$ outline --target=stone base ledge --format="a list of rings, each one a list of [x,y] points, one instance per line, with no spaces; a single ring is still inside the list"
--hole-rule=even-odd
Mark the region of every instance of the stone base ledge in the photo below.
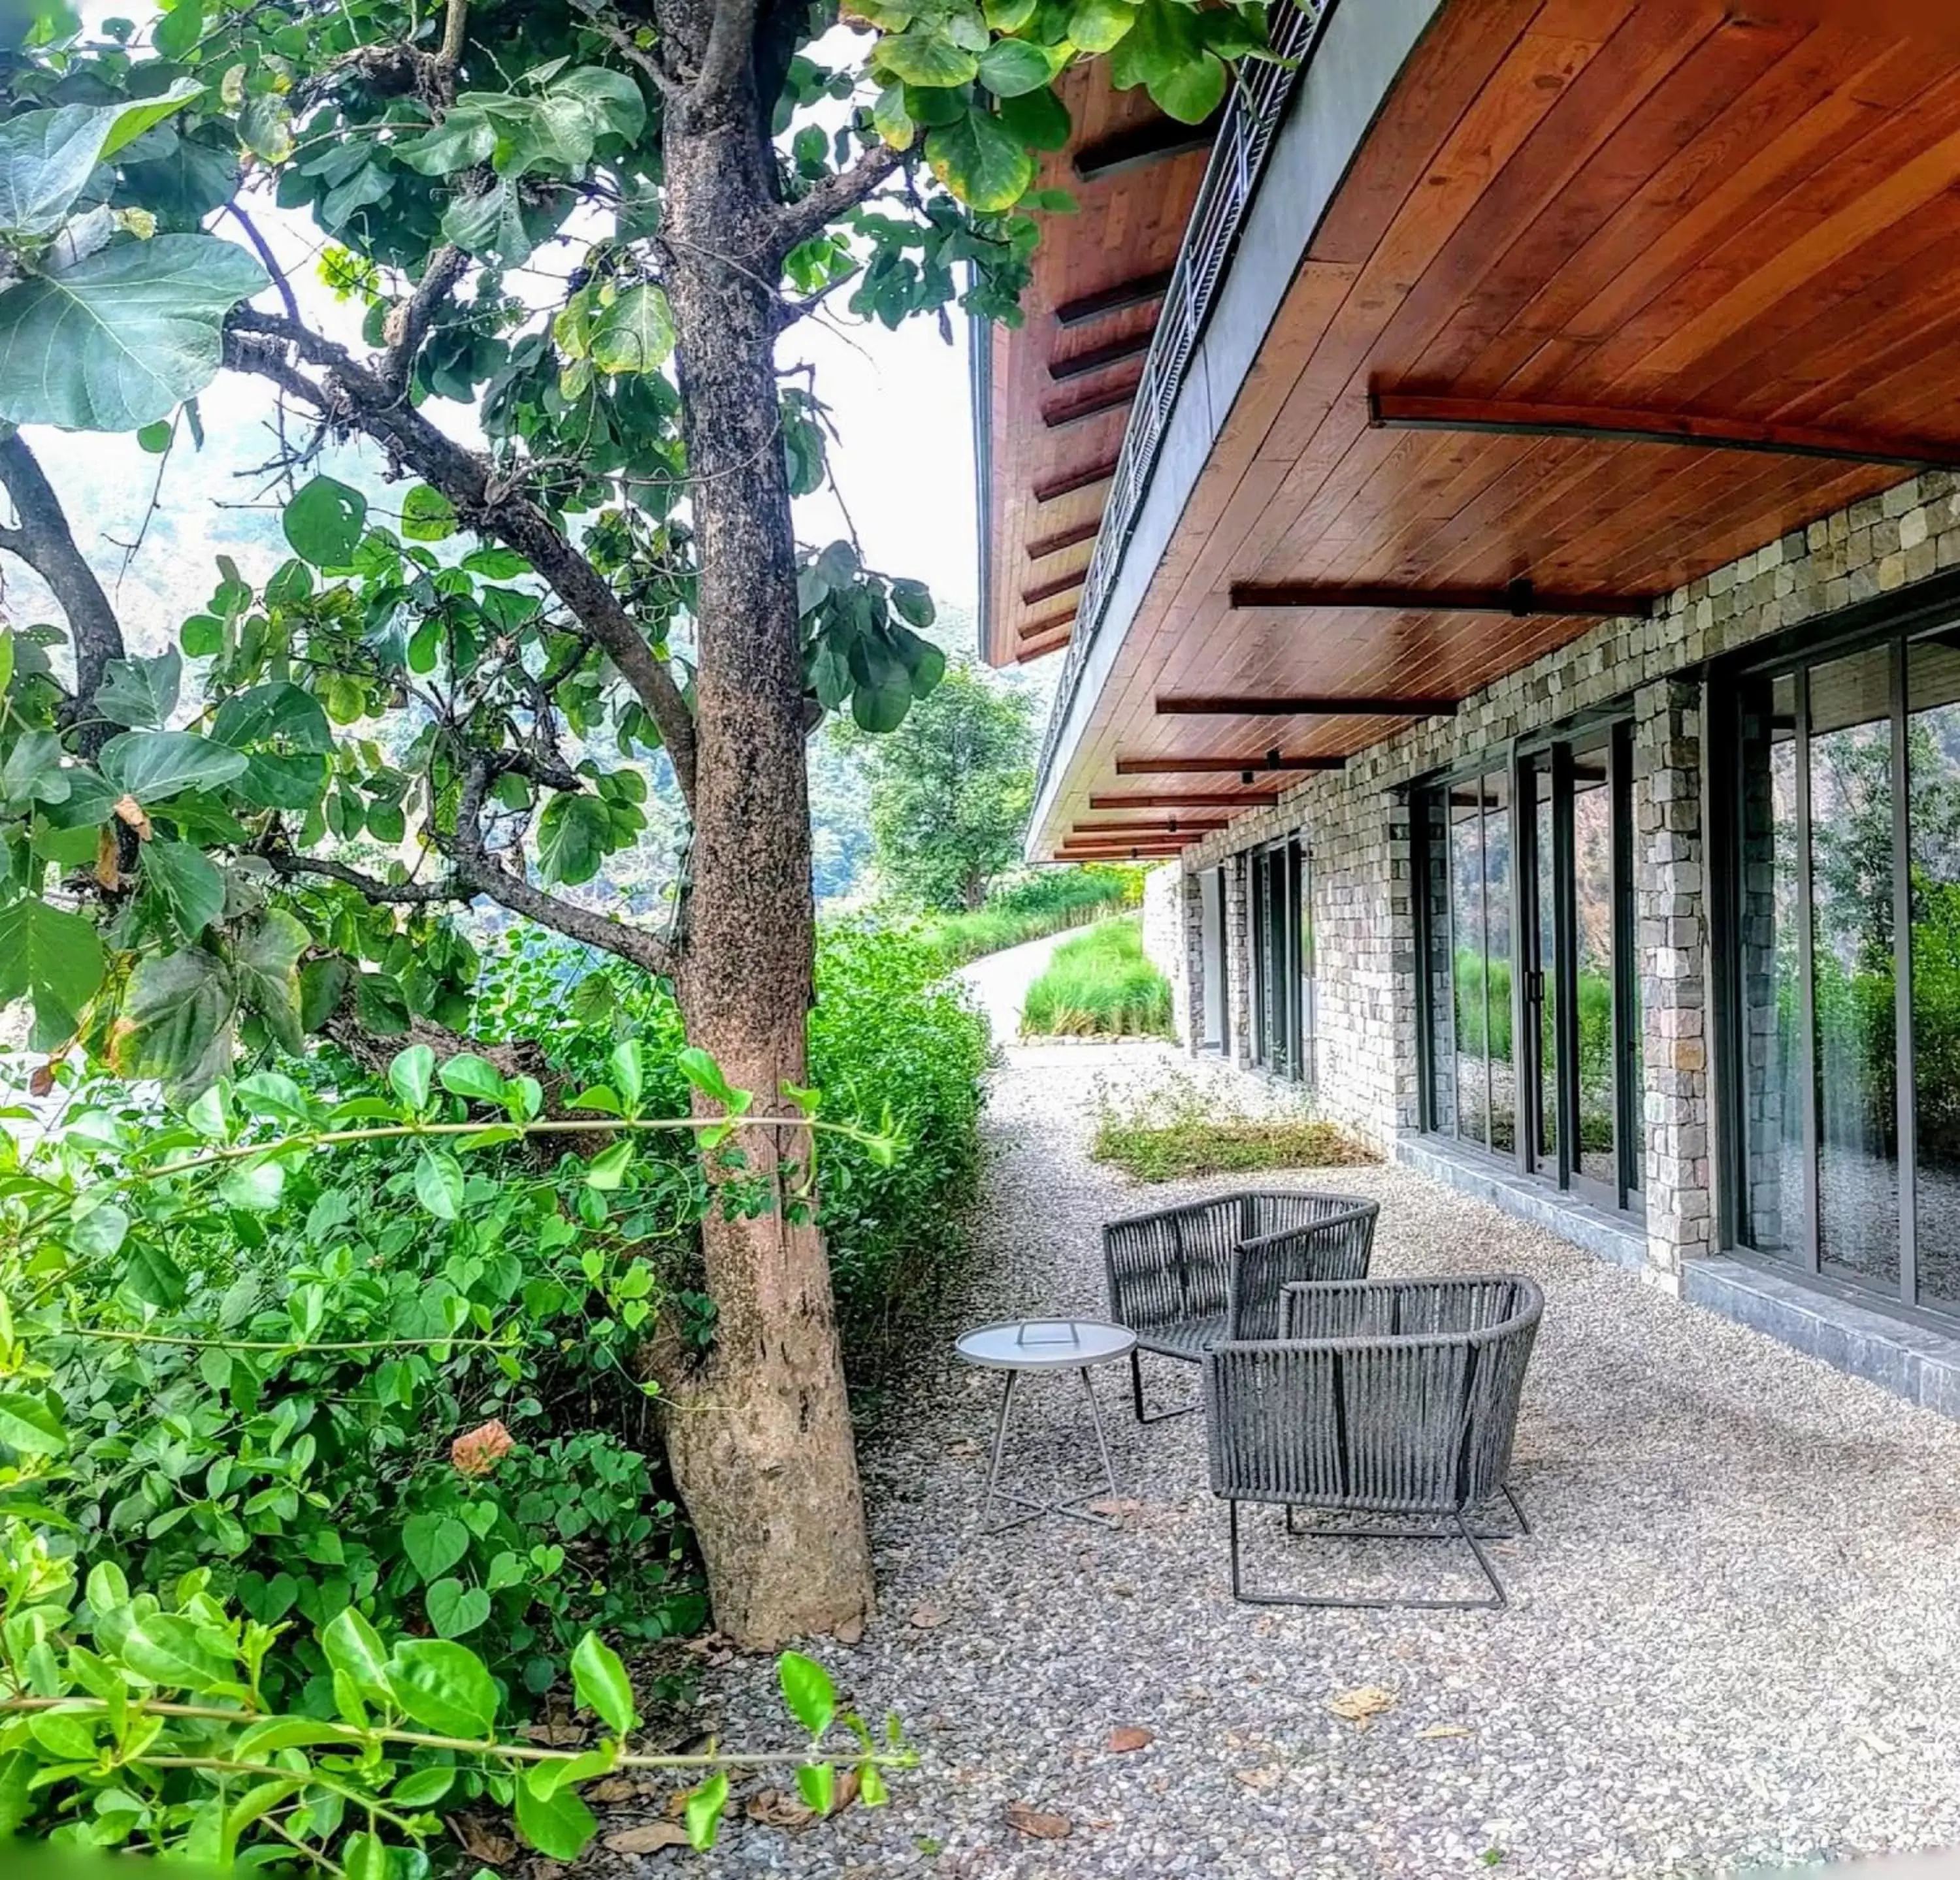
[[[1427,1135],[1398,1137],[1393,1147],[1393,1159],[1405,1167],[1551,1232],[1602,1259],[1638,1274],[1645,1266],[1645,1231],[1628,1218],[1608,1214],[1486,1157],[1440,1139]]]

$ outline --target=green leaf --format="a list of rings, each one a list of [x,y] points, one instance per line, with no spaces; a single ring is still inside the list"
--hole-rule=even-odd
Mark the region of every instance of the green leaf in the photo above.
[[[200,1694],[236,1678],[238,1670],[230,1656],[206,1636],[192,1620],[180,1615],[157,1612],[138,1618],[124,1637],[121,1654],[123,1662],[144,1678],[161,1688]]]
[[[214,788],[235,780],[245,771],[248,762],[243,753],[192,733],[180,731],[131,731],[119,734],[105,744],[99,760],[103,775],[119,791],[132,796],[146,807],[163,801],[186,790]]]
[[[507,177],[479,196],[453,202],[441,224],[444,237],[474,256],[496,260],[507,267],[520,267],[529,259],[533,244],[523,221],[520,202],[515,184]]]
[[[403,496],[401,532],[407,539],[433,542],[444,540],[454,535],[457,526],[456,513],[447,497],[428,485],[417,485]]]
[[[674,333],[671,314],[664,292],[655,285],[640,285],[629,288],[599,313],[590,331],[589,353],[594,369],[609,375],[654,372],[663,365],[673,352]]]
[[[1119,43],[1138,22],[1138,8],[1133,0],[1077,0],[1069,15],[1068,37],[1074,44],[1083,51],[1094,53],[1107,52]]]
[[[1223,63],[1208,50],[1198,60],[1149,81],[1147,87],[1150,96],[1169,116],[1185,123],[1200,124],[1208,119],[1222,101],[1230,77]]]
[[[645,129],[648,116],[644,99],[634,81],[625,74],[602,67],[581,67],[566,73],[551,84],[552,93],[577,99],[596,117],[603,131],[631,144],[637,142]]]
[[[181,1270],[165,1250],[145,1241],[138,1241],[132,1249],[121,1280],[122,1289],[138,1302],[164,1312],[182,1305],[188,1293],[188,1281]]]
[[[1055,75],[1055,67],[1047,52],[1024,40],[1007,38],[995,41],[980,58],[978,76],[981,84],[998,97],[1010,97],[1025,94],[1047,86]]]
[[[422,1514],[409,1517],[402,1525],[403,1551],[425,1583],[444,1576],[469,1551],[469,1530],[452,1515]]]
[[[219,1194],[227,1206],[252,1213],[271,1213],[279,1207],[285,1188],[285,1172],[282,1166],[274,1161],[241,1164],[231,1168],[219,1185]]]
[[[480,1101],[501,1104],[505,1097],[505,1079],[488,1061],[473,1054],[463,1053],[444,1061],[438,1074],[442,1087],[453,1094]]]
[[[389,1856],[387,1844],[377,1832],[364,1831],[350,1835],[341,1853],[341,1864],[345,1880],[388,1880]]]
[[[613,1144],[591,1161],[586,1174],[586,1185],[598,1191],[614,1191],[622,1187],[633,1161],[634,1146],[629,1138]]]
[[[406,1109],[417,1114],[426,1109],[430,1101],[435,1060],[432,1048],[418,1043],[397,1053],[389,1064],[387,1074],[389,1083]]]
[[[718,1772],[690,1793],[686,1803],[685,1822],[691,1846],[698,1852],[706,1852],[714,1846],[718,1827],[729,1799],[729,1778],[725,1772]]]
[[[589,1843],[597,1824],[590,1808],[571,1788],[560,1788],[542,1799],[527,1778],[517,1784],[515,1812],[517,1826],[527,1841],[549,1858],[567,1862],[575,1859]]]
[[[271,164],[283,164],[294,153],[293,115],[285,97],[278,93],[257,93],[248,100],[238,116],[239,139],[246,148]]]
[[[874,686],[859,686],[852,694],[852,714],[856,724],[866,732],[883,735],[896,730],[909,710],[913,696],[909,677]]]
[[[598,873],[610,843],[612,820],[603,803],[593,794],[560,791],[552,797],[539,818],[537,835],[540,860],[548,879],[570,886],[591,880]]]
[[[207,952],[192,950],[144,959],[138,965],[126,994],[115,1061],[125,1074],[162,1077],[173,1100],[182,1102],[197,1095],[229,1065],[231,1053],[231,1026],[236,1005],[235,985],[223,962]]]
[[[402,1709],[415,1721],[436,1733],[477,1739],[490,1736],[499,1703],[496,1688],[487,1669],[474,1653],[460,1644],[444,1640],[408,1640],[398,1643],[387,1665],[387,1681]]]
[[[98,107],[79,105],[24,112],[0,125],[0,231],[16,237],[42,237],[55,234],[87,184],[97,164],[199,94],[199,85],[182,81],[157,98]]]
[[[794,1776],[798,1792],[805,1805],[821,1817],[830,1814],[835,1796],[835,1766],[825,1762],[799,1767]]]
[[[284,909],[269,907],[247,923],[240,931],[232,953],[238,989],[248,1007],[260,1013],[281,1045],[297,1053],[304,1042],[298,960],[310,943],[310,936],[298,919]]]
[[[181,656],[174,649],[151,657],[115,660],[106,663],[104,681],[95,695],[95,708],[99,716],[127,727],[161,729],[177,705],[180,695],[183,664]]]
[[[283,533],[294,553],[317,567],[339,568],[349,566],[365,526],[368,505],[364,495],[332,478],[319,475],[303,487],[285,507],[282,517]]]
[[[880,40],[873,54],[873,63],[880,69],[910,84],[929,88],[948,88],[967,84],[976,76],[980,62],[974,55],[925,27],[916,27]]]
[[[974,107],[954,123],[931,132],[924,150],[929,167],[943,184],[970,208],[982,213],[998,212],[1013,206],[1033,183],[1036,170],[1035,159],[1024,144],[993,116]]]
[[[1010,33],[1020,32],[1033,20],[1039,10],[1038,0],[986,0],[982,9],[988,26],[996,33]]]
[[[74,430],[131,431],[164,417],[211,381],[221,364],[222,320],[232,307],[266,287],[266,274],[255,258],[236,244],[202,234],[182,234],[102,248],[59,274],[33,275],[0,294],[0,417],[18,424],[47,423]]]
[[[485,112],[460,103],[440,123],[422,135],[395,144],[392,154],[400,161],[422,174],[436,177],[457,176],[490,160],[498,142],[495,126]]]
[[[226,893],[222,875],[200,850],[189,843],[158,838],[142,846],[142,876],[161,897],[182,938],[195,942],[223,911]]]
[[[1072,135],[1072,125],[1068,110],[1051,87],[1001,101],[998,115],[1002,125],[1030,149],[1057,151],[1067,147]]]
[[[57,909],[30,895],[0,910],[0,1004],[9,1004],[26,994],[32,997],[39,1025],[52,1032],[72,1033],[80,1015],[102,984],[107,965],[95,927],[84,917]]]
[[[479,1588],[466,1588],[458,1579],[446,1577],[428,1586],[425,1602],[430,1622],[438,1635],[445,1639],[457,1639],[480,1627],[489,1618],[492,1606],[489,1593]]]
[[[329,1667],[348,1677],[364,1693],[377,1696],[385,1694],[388,1689],[387,1648],[370,1622],[354,1607],[343,1608],[319,1634]]]
[[[242,750],[275,744],[298,752],[324,755],[334,749],[332,728],[319,700],[301,687],[283,680],[253,687],[224,700],[212,721],[210,735],[215,741]],[[289,568],[304,568],[304,562],[288,563]]]
[[[917,126],[905,107],[903,85],[896,82],[882,87],[872,107],[872,124],[883,141],[891,148],[902,151],[909,149],[917,137]]]
[[[0,1394],[0,1441],[18,1454],[56,1456],[66,1454],[69,1439],[60,1418],[41,1398],[24,1392],[10,1392]]]
[[[617,1738],[624,1738],[638,1722],[631,1683],[619,1656],[588,1630],[574,1649],[570,1662],[578,1701],[599,1716]]]
[[[444,1150],[425,1148],[418,1158],[414,1175],[415,1193],[424,1207],[439,1220],[455,1220],[461,1215],[466,1185],[463,1170],[453,1156]]]
[[[834,1683],[824,1668],[812,1659],[795,1651],[785,1651],[778,1658],[778,1676],[784,1700],[790,1711],[813,1738],[821,1738],[830,1726],[835,1716],[836,1694]]]

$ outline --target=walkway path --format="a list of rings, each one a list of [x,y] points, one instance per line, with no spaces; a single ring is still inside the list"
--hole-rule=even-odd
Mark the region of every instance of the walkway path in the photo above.
[[[1005,1046],[1013,1044],[1018,1036],[1023,1005],[1027,990],[1043,972],[1056,948],[1081,930],[1065,930],[975,960],[961,969],[956,976],[972,991],[976,1001],[987,1014],[996,1042]]]
[[[1539,1278],[1549,1300],[1520,1432],[1516,1481],[1538,1533],[1501,1550],[1515,1604],[1504,1614],[1278,1613],[1234,1605],[1227,1591],[1223,1510],[1208,1495],[1199,1418],[1140,1429],[1127,1418],[1113,1373],[1099,1379],[1125,1493],[1119,1532],[1049,1524],[982,1538],[973,1519],[995,1381],[960,1368],[940,1336],[866,1446],[883,1610],[857,1647],[821,1646],[850,1700],[873,1719],[897,1710],[924,1758],[886,1810],[858,1808],[799,1834],[738,1820],[714,1856],[677,1862],[688,1872],[1020,1880],[1021,1876],[1309,1876],[1311,1880],[1432,1880],[1492,1872],[1530,1880],[1710,1875],[1889,1847],[1960,1843],[1960,1430],[1727,1322],[1682,1306],[1548,1236],[1398,1169],[1343,1170],[1338,1182],[1382,1199],[1377,1271],[1518,1268]],[[1169,1055],[1151,1047],[1017,1050],[995,1080],[988,1125],[994,1156],[975,1271],[948,1324],[1102,1300],[1097,1226],[1106,1216],[1161,1200],[1086,1159],[1096,1080],[1160,1075]],[[1268,1569],[1305,1573],[1380,1570],[1466,1588],[1434,1549],[1314,1551],[1254,1524]],[[715,1677],[710,1710],[731,1738],[784,1740],[769,1666],[739,1662]],[[1082,1465],[1085,1443],[1064,1392],[1023,1398],[1049,1459]],[[1371,1685],[1392,1703],[1365,1726],[1339,1719],[1328,1700]],[[1010,1824],[1017,1802],[1068,1824],[1048,1840]],[[1144,1748],[1112,1748],[1117,1729],[1149,1732]]]

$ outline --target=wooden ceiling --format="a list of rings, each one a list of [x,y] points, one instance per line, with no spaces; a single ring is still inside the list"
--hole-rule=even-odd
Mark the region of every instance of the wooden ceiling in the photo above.
[[[1042,657],[1065,647],[1147,347],[1205,166],[1211,132],[1177,123],[1160,113],[1141,89],[1119,94],[1109,85],[1106,60],[1069,72],[1058,87],[1074,122],[1070,148],[1045,159],[1039,186],[1068,189],[1079,204],[1077,213],[1045,216],[1021,327],[991,329],[991,514],[984,520],[988,580],[986,654],[996,666]]]
[[[1902,476],[1900,463],[1960,457],[1960,33],[1951,17],[1893,0],[1449,0],[1395,84],[1303,259],[1099,694],[1039,837],[1046,853],[1095,825],[1090,801],[1142,762],[1342,756],[1386,735],[1398,719],[1233,708],[1236,701],[1456,699],[1588,628],[1585,606],[1657,596]],[[1118,420],[1055,434],[1020,416],[1028,358],[1017,336],[995,352],[996,571],[1023,563],[1027,538],[1084,521],[1094,506],[1032,505],[1026,490],[1068,463],[1116,451]],[[1166,263],[1160,218],[1122,256],[1112,217],[1096,248],[1105,278]],[[1442,400],[1440,429],[1372,423],[1370,394]],[[1583,407],[1556,434],[1516,434],[1519,408]],[[1274,778],[1191,777],[1207,797],[1270,788]],[[1395,604],[1440,590],[1477,612]],[[1042,578],[1087,558],[1086,547],[1039,565]],[[1205,695],[1210,714],[1159,708]]]

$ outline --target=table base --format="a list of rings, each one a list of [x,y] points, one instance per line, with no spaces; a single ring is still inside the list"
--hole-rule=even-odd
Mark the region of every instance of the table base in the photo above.
[[[1119,1492],[1088,1367],[1077,1369],[1096,1437],[1106,1487],[1089,1488],[1074,1495],[1045,1501],[1001,1486],[1000,1478],[1006,1437],[1018,1381],[1023,1373],[1017,1370],[1007,1370],[994,1435],[986,1494],[982,1509],[982,1522],[988,1523],[997,1500],[1018,1505],[1023,1512],[985,1527],[984,1532],[996,1535],[1032,1522],[1044,1515],[1055,1515],[1097,1527],[1112,1528],[1118,1525],[1115,1516],[1097,1513],[1082,1504],[1104,1496],[1113,1497]]]

